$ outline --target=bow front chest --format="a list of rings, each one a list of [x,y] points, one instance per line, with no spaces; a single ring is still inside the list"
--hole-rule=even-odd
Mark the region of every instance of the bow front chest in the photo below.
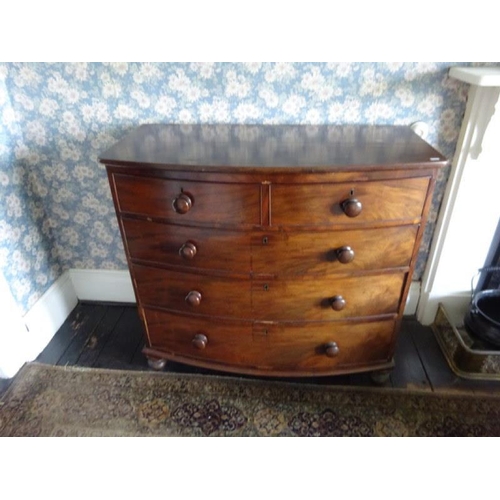
[[[169,359],[189,364],[226,371],[274,376],[311,376],[384,369],[392,366],[392,357],[438,169],[446,164],[446,159],[407,127],[387,126],[161,125],[142,125],[100,156],[100,161],[105,164],[146,339],[145,354],[157,368]]]

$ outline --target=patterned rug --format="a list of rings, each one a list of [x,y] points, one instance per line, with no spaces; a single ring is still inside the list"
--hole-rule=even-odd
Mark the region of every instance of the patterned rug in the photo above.
[[[0,402],[0,436],[500,436],[500,397],[462,395],[448,396],[379,388],[353,388],[201,375],[125,371],[51,366],[33,363],[24,366]]]

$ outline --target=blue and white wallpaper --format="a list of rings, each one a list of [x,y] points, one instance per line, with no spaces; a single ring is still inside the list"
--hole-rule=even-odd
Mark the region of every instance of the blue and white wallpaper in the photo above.
[[[449,158],[453,155],[464,111],[468,86],[447,77],[451,65],[469,65],[465,63],[21,63],[0,63],[0,266],[21,309],[26,312],[66,268],[126,269],[126,262],[104,167],[97,162],[98,155],[135,126],[145,122],[220,123],[350,123],[409,124],[422,120],[431,127],[427,140]],[[430,224],[421,249],[415,279],[422,275],[447,172],[443,172],[434,201]]]

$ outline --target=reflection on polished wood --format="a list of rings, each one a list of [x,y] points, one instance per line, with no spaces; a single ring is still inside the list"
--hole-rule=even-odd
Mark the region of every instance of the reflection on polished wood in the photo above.
[[[114,164],[168,166],[180,166],[184,169],[198,171],[202,167],[216,169],[230,167],[237,169],[257,168],[291,170],[330,167],[351,169],[355,166],[366,168],[393,169],[407,164],[409,168],[429,162],[445,162],[446,158],[418,137],[409,127],[401,126],[366,125],[173,125],[147,124],[139,127],[99,157],[104,164]]]

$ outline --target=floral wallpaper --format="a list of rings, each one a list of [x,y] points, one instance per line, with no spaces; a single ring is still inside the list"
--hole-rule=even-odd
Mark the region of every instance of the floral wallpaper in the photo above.
[[[23,63],[0,63],[0,266],[21,309],[26,312],[64,270],[69,268],[126,269],[126,263],[104,167],[97,162],[98,155],[136,125],[147,122],[196,123],[356,123],[409,124],[422,120],[429,125],[428,141],[450,159],[453,155],[464,111],[468,86],[447,77],[449,66],[469,63]],[[443,172],[438,185],[428,229],[423,242],[414,279],[419,279],[422,274],[447,174]]]

